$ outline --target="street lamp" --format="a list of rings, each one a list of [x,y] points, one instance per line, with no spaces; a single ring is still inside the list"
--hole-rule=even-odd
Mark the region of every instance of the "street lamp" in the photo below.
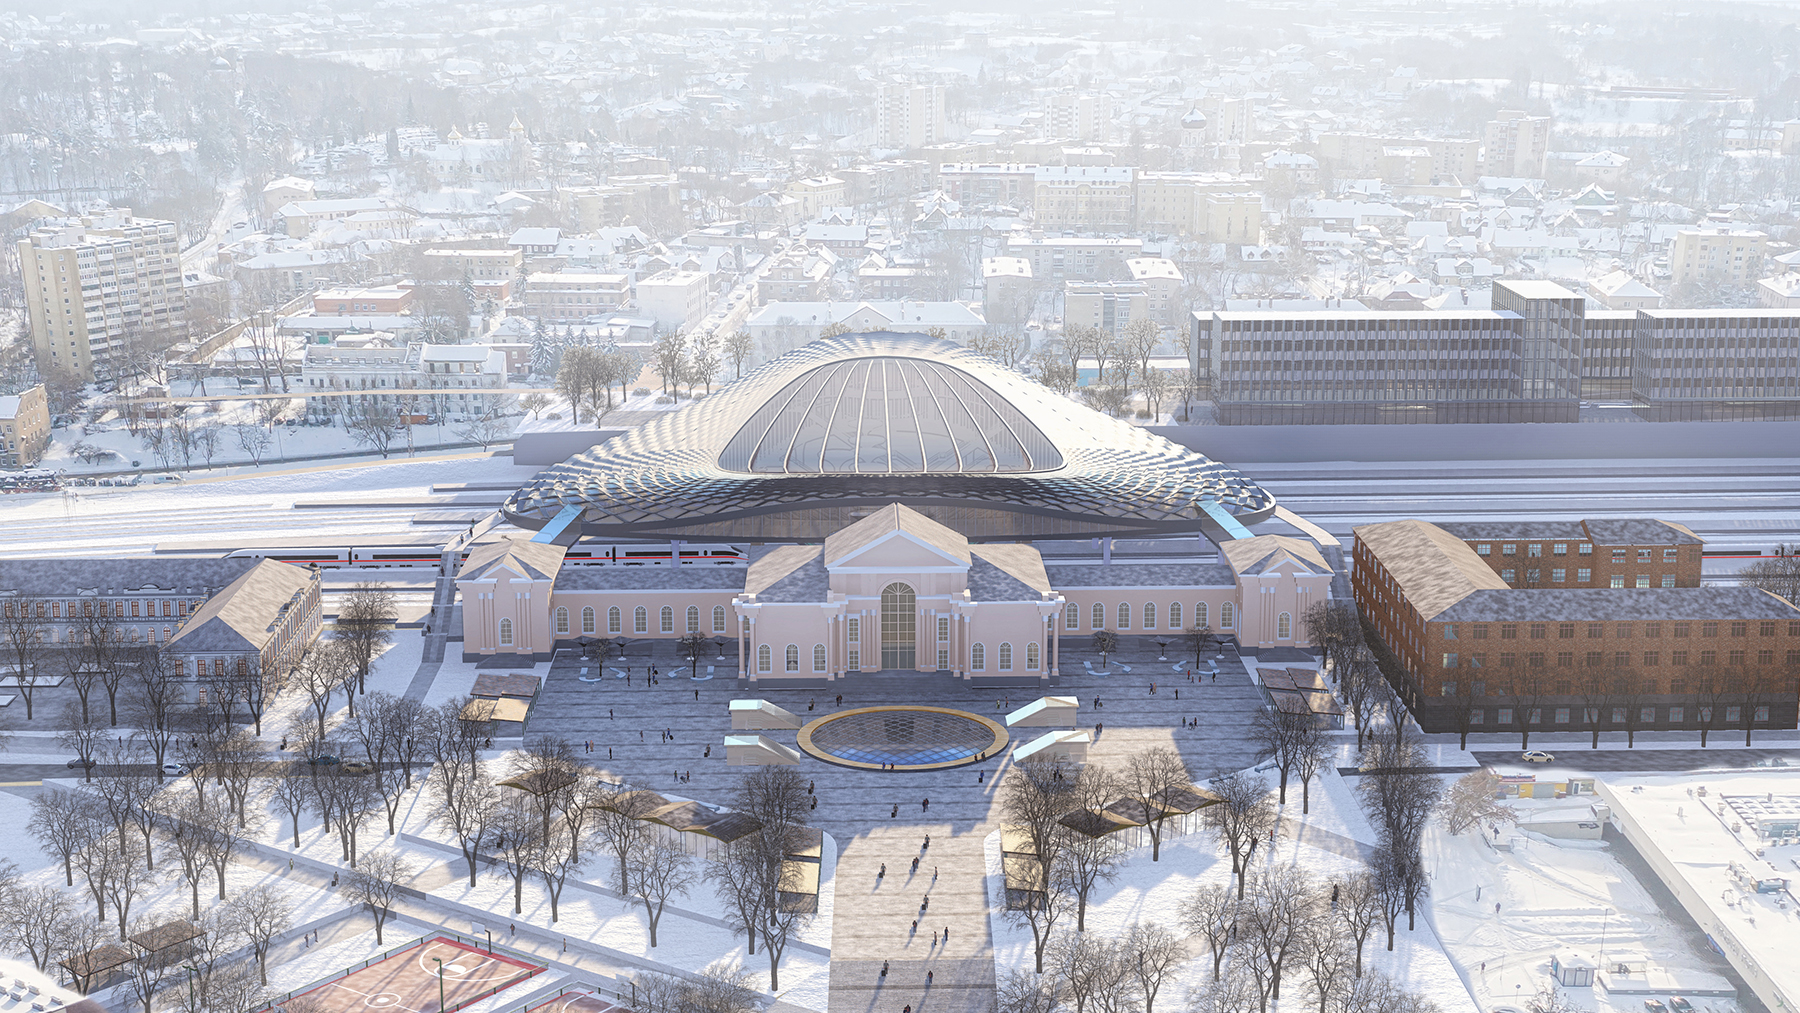
[[[197,968],[192,965],[181,965],[189,972],[190,1008],[198,1013],[198,1008],[195,993],[194,978],[197,973]]]
[[[445,1008],[444,987],[444,977],[443,962],[441,958],[434,957],[432,958],[438,965],[438,972],[437,976],[439,981],[440,997],[440,1013],[444,1013]]]

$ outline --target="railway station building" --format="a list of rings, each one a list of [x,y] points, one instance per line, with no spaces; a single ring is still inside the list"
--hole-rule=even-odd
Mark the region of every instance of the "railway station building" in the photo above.
[[[831,681],[850,673],[890,670],[940,672],[987,683],[1038,681],[1056,672],[1063,639],[1102,631],[1171,641],[1200,624],[1249,652],[1308,644],[1300,618],[1309,604],[1327,598],[1336,569],[1313,540],[1249,531],[1276,508],[1274,497],[1223,463],[1063,398],[957,343],[908,334],[874,333],[820,340],[782,357],[701,401],[550,468],[515,493],[503,509],[509,521],[538,534],[492,541],[473,550],[458,574],[465,658],[511,654],[547,658],[557,645],[588,638],[677,638],[691,634],[737,642],[736,675],[749,681]],[[748,565],[621,565],[572,559],[566,550],[582,538],[701,538],[747,546]],[[1045,559],[1038,542],[1187,535],[1219,546],[1217,562],[1112,562],[1108,550],[1082,563]]]

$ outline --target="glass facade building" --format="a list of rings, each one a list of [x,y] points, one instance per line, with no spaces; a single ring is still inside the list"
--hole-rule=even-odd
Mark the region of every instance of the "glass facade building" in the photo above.
[[[1650,420],[1800,417],[1800,310],[1652,310],[1588,312],[1584,298],[1550,281],[1494,282],[1489,312],[1197,312],[1193,318],[1189,358],[1197,374],[1210,376],[1221,424],[1286,424],[1575,422],[1582,397],[1631,397],[1640,413]]]
[[[918,335],[877,332],[819,340],[769,362],[711,395],[540,473],[506,501],[505,516],[521,526],[538,529],[569,507],[579,508],[583,535],[602,537],[819,542],[881,505],[898,501],[978,542],[1210,532],[1225,514],[1240,524],[1256,523],[1274,512],[1275,498],[1234,470],[1144,429],[1086,408],[955,342]]]

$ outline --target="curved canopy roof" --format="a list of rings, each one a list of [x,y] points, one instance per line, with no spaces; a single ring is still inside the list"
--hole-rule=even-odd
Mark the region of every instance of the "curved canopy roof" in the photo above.
[[[767,363],[719,391],[542,472],[507,501],[505,515],[522,526],[539,528],[567,507],[579,507],[584,535],[818,542],[886,503],[900,502],[978,542],[1201,531],[1210,508],[1251,524],[1274,512],[1274,498],[1234,470],[1151,432],[1086,408],[953,341],[879,331],[817,340]]]
[[[768,474],[1015,473],[1052,470],[1062,465],[1061,455],[1042,431],[998,393],[963,369],[915,357],[878,356],[834,362],[807,370],[762,405],[727,444],[718,464],[727,471]]]

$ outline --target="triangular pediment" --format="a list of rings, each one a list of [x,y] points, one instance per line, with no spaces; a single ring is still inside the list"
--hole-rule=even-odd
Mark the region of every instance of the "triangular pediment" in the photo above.
[[[835,570],[854,568],[919,569],[951,566],[966,570],[969,562],[904,531],[894,531],[883,535],[832,562],[829,568]]]

